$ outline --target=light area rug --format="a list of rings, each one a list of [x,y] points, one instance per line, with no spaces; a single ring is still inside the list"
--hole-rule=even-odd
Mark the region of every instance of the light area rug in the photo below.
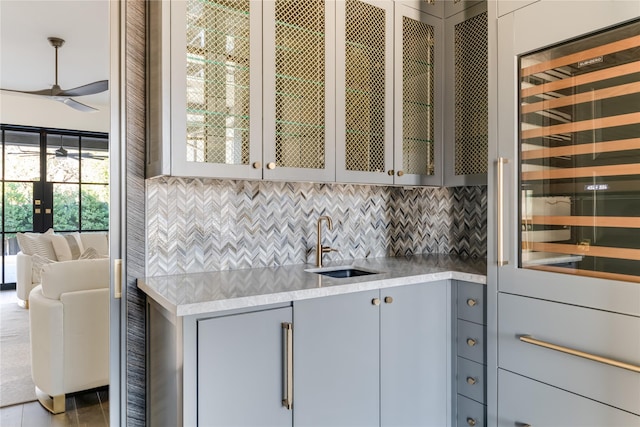
[[[29,325],[29,310],[20,307],[15,303],[0,304],[0,407],[28,402],[36,400],[35,387],[31,377],[31,367]]]

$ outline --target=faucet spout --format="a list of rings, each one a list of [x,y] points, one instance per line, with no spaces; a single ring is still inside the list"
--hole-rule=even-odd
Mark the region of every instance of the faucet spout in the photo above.
[[[324,215],[318,218],[317,223],[317,234],[316,257],[316,267],[322,267],[322,257],[323,253],[334,251],[338,250],[328,247],[322,246],[322,222],[326,220],[329,230],[332,230],[333,227],[331,217]]]

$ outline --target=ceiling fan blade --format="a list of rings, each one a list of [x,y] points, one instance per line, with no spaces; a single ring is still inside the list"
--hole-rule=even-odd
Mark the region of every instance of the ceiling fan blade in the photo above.
[[[65,98],[67,99],[60,99],[59,101],[70,107],[82,112],[95,112],[100,111],[92,107],[74,100],[70,98]]]
[[[55,96],[72,97],[90,95],[100,93],[108,90],[108,80],[101,80],[82,86],[66,90],[63,90]]]
[[[8,89],[0,88],[0,90],[5,91],[19,93],[33,95],[53,96],[53,92],[52,88],[35,91],[27,91]]]

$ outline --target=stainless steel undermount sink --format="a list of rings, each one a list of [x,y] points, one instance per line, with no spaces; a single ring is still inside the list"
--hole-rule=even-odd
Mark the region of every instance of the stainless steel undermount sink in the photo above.
[[[379,274],[380,272],[365,270],[359,268],[348,266],[342,266],[342,267],[310,269],[305,271],[312,273],[318,274],[335,278],[346,278],[362,276],[375,274]]]

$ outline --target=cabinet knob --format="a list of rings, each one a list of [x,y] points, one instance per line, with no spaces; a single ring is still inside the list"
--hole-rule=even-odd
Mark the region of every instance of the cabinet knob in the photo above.
[[[275,162],[271,162],[267,164],[267,169],[273,170],[274,168],[275,170],[276,164]]]
[[[468,384],[472,385],[476,384],[477,380],[475,378],[471,377],[467,377],[466,381],[467,381]]]
[[[474,426],[476,425],[476,420],[470,417],[468,417],[467,420],[466,419],[468,425],[473,427]]]
[[[390,176],[393,176],[395,173],[396,172],[392,169],[391,168],[388,172],[389,177]]]
[[[477,342],[475,339],[469,338],[466,341],[467,345],[471,347],[475,346]]]
[[[256,161],[256,163],[255,161],[252,165],[252,167],[255,169],[259,169],[261,167],[261,163]]]
[[[379,298],[375,298],[372,300],[372,304],[376,306],[380,305],[381,302]]]
[[[472,298],[468,299],[467,300],[466,302],[468,306],[473,307],[478,304],[476,299],[470,299]]]
[[[397,172],[397,175],[401,177],[402,176],[404,175],[404,172],[401,170]]]
[[[384,302],[388,304],[391,304],[393,302],[393,298],[391,296],[387,296],[384,298]]]

